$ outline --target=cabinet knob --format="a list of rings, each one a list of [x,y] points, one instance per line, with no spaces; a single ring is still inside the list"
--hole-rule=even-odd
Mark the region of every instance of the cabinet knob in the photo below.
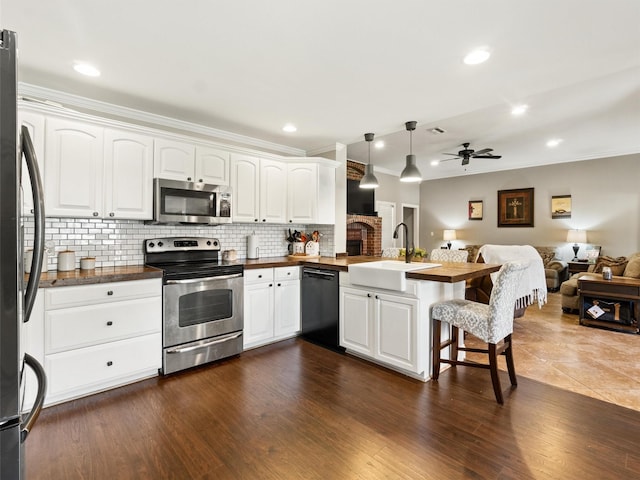
[[[259,273],[258,278],[262,278],[262,274],[260,274]]]
[[[255,222],[258,222],[258,219],[254,219]]]
[[[96,211],[95,211],[91,214],[95,217],[96,217],[100,214]]]
[[[269,287],[272,287],[273,285],[274,284],[269,284]]]
[[[279,283],[276,285],[279,287],[282,285]]]
[[[376,297],[374,298],[379,299],[379,296],[377,295],[374,296]]]
[[[112,296],[113,295],[113,291],[109,290],[108,292],[107,290],[107,295],[110,296]]]
[[[369,297],[370,299],[371,295],[370,293],[369,293],[367,293],[367,297]]]
[[[113,362],[111,361],[107,361],[107,366],[109,366],[109,367],[113,365]]]
[[[187,177],[187,180],[190,181],[193,179],[191,177]]]
[[[201,183],[203,183],[203,179],[201,177],[198,181]]]
[[[263,222],[266,222],[266,219],[262,219]]]
[[[114,212],[110,212],[109,215],[110,217],[114,217],[115,216]]]
[[[113,324],[113,322],[111,321],[107,321],[106,325],[108,326],[112,326]]]
[[[32,209],[34,208],[30,209],[30,213],[34,214],[32,213],[34,213],[34,209]]]
[[[289,223],[293,223],[293,222],[290,218]]]

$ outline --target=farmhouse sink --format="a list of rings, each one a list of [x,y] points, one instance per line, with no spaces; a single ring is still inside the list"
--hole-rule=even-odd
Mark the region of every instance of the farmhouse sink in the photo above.
[[[408,263],[400,261],[388,260],[383,261],[367,262],[353,265],[349,265],[348,270],[351,284],[398,291],[406,291],[406,272],[431,268],[441,266],[441,264],[427,263]]]

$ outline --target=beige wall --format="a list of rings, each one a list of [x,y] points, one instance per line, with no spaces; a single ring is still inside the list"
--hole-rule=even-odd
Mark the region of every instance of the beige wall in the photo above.
[[[375,201],[396,202],[396,208],[397,222],[401,221],[402,210],[401,205],[404,204],[420,205],[420,188],[419,184],[404,183],[400,182],[398,176],[381,173],[376,170],[375,174],[380,186],[375,190]]]
[[[566,242],[567,230],[575,228],[587,230],[588,243],[602,246],[602,255],[625,256],[640,250],[640,154],[623,156],[452,178],[422,182],[420,189],[420,244],[429,250],[443,245],[442,229],[456,229],[458,240],[454,241],[452,249],[469,244],[522,244],[559,247],[563,258],[573,258],[572,246]],[[497,228],[497,190],[534,187],[534,227]],[[551,219],[551,195],[572,195],[572,217],[567,219]],[[482,221],[468,221],[468,200],[483,200],[484,215]],[[584,247],[581,247],[580,255],[584,253]]]

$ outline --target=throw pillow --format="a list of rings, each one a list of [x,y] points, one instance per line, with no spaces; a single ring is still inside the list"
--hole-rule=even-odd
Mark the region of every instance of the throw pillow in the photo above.
[[[628,261],[627,261],[626,257],[617,257],[617,258],[606,256],[600,256],[596,262],[594,273],[602,273],[602,268],[606,266],[610,267],[613,275],[619,276],[623,274]]]
[[[640,278],[640,253],[636,253],[629,258],[629,261],[624,271],[623,276],[633,278]]]
[[[475,263],[477,258],[479,249],[480,249],[481,245],[468,245],[463,248],[460,248],[460,250],[464,250],[468,251],[467,262],[471,263]]]
[[[546,268],[551,261],[555,258],[555,248],[553,247],[534,247],[537,251],[541,257],[543,262],[543,266]]]

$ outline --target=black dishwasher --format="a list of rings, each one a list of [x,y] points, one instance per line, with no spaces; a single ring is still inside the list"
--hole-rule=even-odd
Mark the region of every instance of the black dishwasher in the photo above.
[[[339,272],[331,270],[312,267],[303,267],[301,291],[302,301],[302,337],[309,341],[336,351],[344,352],[343,348],[339,347]]]

